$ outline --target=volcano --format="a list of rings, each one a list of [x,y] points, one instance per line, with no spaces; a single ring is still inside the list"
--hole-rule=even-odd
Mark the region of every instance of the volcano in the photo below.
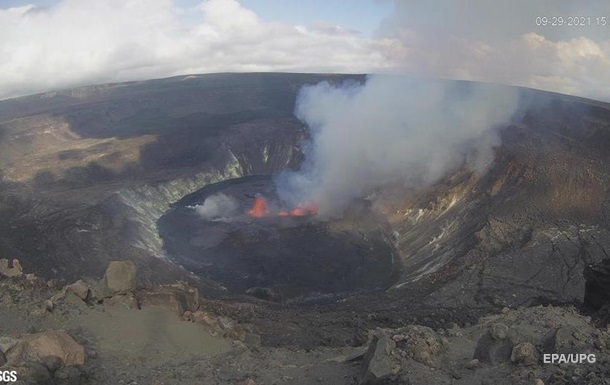
[[[262,329],[268,345],[344,344],[365,327],[383,326],[417,317],[423,324],[441,328],[447,321],[468,322],[501,308],[539,304],[582,304],[585,298],[585,267],[606,260],[610,246],[610,106],[603,102],[520,88],[519,113],[497,130],[499,139],[491,152],[492,162],[484,173],[459,163],[429,184],[405,188],[398,183],[385,185],[365,196],[354,198],[341,218],[325,219],[313,207],[283,204],[271,179],[286,170],[300,170],[312,134],[294,115],[297,92],[304,85],[366,81],[361,75],[271,74],[200,75],[81,88],[0,101],[0,218],[0,258],[19,258],[24,270],[46,278],[69,280],[102,276],[110,260],[130,259],[138,264],[140,286],[183,279],[197,285],[204,296],[220,300],[254,301],[265,309],[243,316]],[[220,192],[237,201],[235,213],[203,219],[194,208]],[[473,83],[446,81],[467,93]],[[599,287],[590,283],[587,294]]]

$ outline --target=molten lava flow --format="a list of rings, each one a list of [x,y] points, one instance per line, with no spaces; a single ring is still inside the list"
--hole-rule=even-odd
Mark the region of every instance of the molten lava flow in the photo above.
[[[266,200],[262,197],[261,198],[260,196],[255,198],[254,202],[250,210],[246,212],[253,217],[255,217],[259,218],[267,216],[269,212],[268,207]]]
[[[281,210],[274,213],[279,217],[301,217],[313,215],[317,214],[318,210],[316,205],[311,203],[305,204],[300,204],[296,207],[290,210]],[[251,216],[257,218],[262,218],[268,216],[270,212],[267,202],[262,196],[257,196],[254,201],[252,207],[246,212]]]
[[[287,212],[285,210],[277,214],[280,216],[288,216],[299,217],[313,215],[317,214],[318,210],[316,205],[312,203],[305,204],[300,204],[295,208]]]
[[[305,216],[307,213],[302,208],[298,207],[293,209],[289,212],[290,216]]]

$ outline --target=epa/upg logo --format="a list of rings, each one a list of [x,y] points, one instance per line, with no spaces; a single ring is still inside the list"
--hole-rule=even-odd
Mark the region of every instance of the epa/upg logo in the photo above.
[[[596,358],[595,354],[543,354],[543,361],[546,365],[546,363],[558,364],[571,363],[580,364],[587,363],[591,363],[591,364],[596,362]]]
[[[17,381],[17,371],[13,370],[11,371],[0,371],[0,382],[3,383],[13,383]]]

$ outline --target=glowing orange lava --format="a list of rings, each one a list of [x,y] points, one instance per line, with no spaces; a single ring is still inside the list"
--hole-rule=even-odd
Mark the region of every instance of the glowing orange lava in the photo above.
[[[287,213],[290,216],[299,217],[313,215],[317,214],[317,206],[311,203],[306,203],[308,204],[301,204],[291,210]]]
[[[251,208],[247,213],[253,217],[259,218],[267,216],[269,212],[268,207],[266,200],[262,197],[256,197],[253,204]]]
[[[300,204],[296,207],[290,210],[281,210],[274,213],[279,217],[301,217],[313,215],[318,213],[317,206],[311,203],[305,204]],[[262,196],[257,196],[254,201],[252,207],[246,212],[251,216],[257,218],[262,218],[268,216],[270,212],[267,202]]]

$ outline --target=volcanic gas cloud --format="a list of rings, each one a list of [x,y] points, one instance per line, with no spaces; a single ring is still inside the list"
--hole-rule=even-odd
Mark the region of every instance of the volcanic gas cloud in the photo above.
[[[408,187],[423,187],[436,181],[450,170],[466,163],[475,171],[484,172],[493,159],[493,146],[499,144],[498,129],[508,123],[518,106],[518,91],[491,85],[411,79],[406,77],[373,75],[363,84],[352,82],[337,86],[326,82],[302,88],[297,99],[295,114],[309,129],[311,139],[305,146],[305,159],[299,171],[284,172],[274,179],[281,200],[289,207],[298,207],[300,202],[316,202],[316,211],[321,216],[340,216],[352,199],[369,195],[376,189],[390,183],[401,183]]]

